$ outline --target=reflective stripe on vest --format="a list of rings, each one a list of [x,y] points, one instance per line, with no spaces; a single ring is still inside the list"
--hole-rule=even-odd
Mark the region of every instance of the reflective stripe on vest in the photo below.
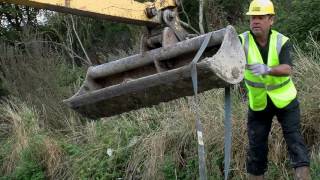
[[[278,89],[284,86],[290,82],[291,80],[290,78],[284,82],[280,83],[282,84],[270,85],[266,85],[263,83],[252,82],[252,81],[245,79],[245,83],[246,83],[250,86],[257,88],[263,88],[270,91],[273,90]]]
[[[243,43],[244,45],[244,49],[246,57],[248,57],[249,41],[249,31],[245,32],[241,35],[243,35],[243,40],[241,41],[245,43]],[[277,43],[276,48],[277,46],[277,53],[279,57],[281,51],[282,45],[283,40],[282,42],[282,40],[284,36],[280,33],[278,33],[277,38]],[[247,61],[248,63],[248,60]]]
[[[282,77],[267,75],[255,76],[250,70],[246,69],[245,74],[245,83],[248,89],[249,103],[251,109],[257,111],[263,110],[267,105],[267,94],[277,108],[282,108],[288,105],[296,96],[296,90],[292,81],[289,76]],[[279,66],[279,56],[282,47],[288,39],[288,38],[281,34],[273,30],[272,31],[270,36],[269,45],[268,59],[267,65],[270,67]],[[247,64],[254,64],[258,63],[263,64],[263,60],[257,45],[256,44],[252,35],[248,31],[240,35],[241,40],[242,38],[242,43],[247,59]]]

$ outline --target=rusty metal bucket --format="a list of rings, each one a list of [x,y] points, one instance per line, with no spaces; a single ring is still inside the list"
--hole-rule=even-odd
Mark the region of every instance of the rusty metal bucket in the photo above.
[[[206,35],[202,35],[194,38],[183,41],[164,47],[156,49],[108,63],[89,68],[83,85],[75,95],[68,99],[64,100],[67,105],[84,116],[91,118],[96,118],[112,116],[133,110],[158,104],[182,97],[193,95],[190,69],[191,67],[190,63],[201,45]],[[197,64],[199,93],[214,88],[222,88],[234,84],[239,83],[243,78],[245,66],[245,55],[237,34],[232,25],[212,33],[210,41],[203,58]],[[161,73],[155,66],[155,62],[162,67]]]

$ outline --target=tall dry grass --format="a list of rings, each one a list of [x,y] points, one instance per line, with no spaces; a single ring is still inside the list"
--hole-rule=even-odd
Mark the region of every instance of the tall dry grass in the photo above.
[[[79,117],[65,106],[61,101],[71,96],[73,91],[80,86],[86,72],[81,68],[76,66],[68,61],[70,59],[64,55],[64,50],[62,47],[50,42],[44,40],[41,34],[33,33],[27,31],[22,34],[22,38],[21,42],[17,42],[13,45],[5,41],[0,43],[0,64],[1,70],[0,77],[3,81],[4,85],[11,95],[18,98],[29,105],[36,107],[41,117],[39,122],[41,127],[57,129],[62,129],[68,124],[76,123],[79,124]],[[69,122],[71,118],[73,122]]]
[[[43,169],[43,178],[54,179],[60,177],[68,177],[64,171],[65,166],[62,166],[63,164],[64,153],[55,139],[45,134],[44,130],[39,125],[39,121],[40,117],[38,112],[35,109],[20,101],[15,99],[10,99],[10,101],[4,102],[0,108],[2,123],[7,124],[10,128],[10,133],[7,137],[6,141],[0,149],[5,152],[0,169],[1,174],[9,178],[18,179],[23,177],[26,178],[31,178],[25,173],[29,170],[23,169],[29,166],[33,167],[35,166],[40,168],[38,169]],[[42,172],[36,172],[41,178],[42,176]],[[16,173],[22,175],[22,177],[16,177]],[[36,164],[32,164],[32,162],[36,162]]]
[[[1,171],[4,175],[14,177],[26,171],[24,167],[28,167],[25,162],[30,159],[35,161],[40,174],[47,178],[56,179],[114,179],[118,178],[131,179],[196,179],[198,175],[197,156],[197,143],[196,139],[194,114],[191,109],[192,99],[187,97],[153,107],[139,110],[113,117],[103,119],[99,122],[91,122],[81,123],[82,118],[61,104],[61,100],[70,96],[80,85],[84,71],[68,64],[63,54],[54,47],[43,49],[51,44],[33,43],[26,47],[28,52],[23,52],[14,48],[1,45],[0,62],[4,70],[3,75],[5,84],[13,96],[19,99],[1,105],[1,114],[7,114],[0,118],[1,132],[4,136],[0,138],[0,142],[6,145],[0,148]],[[319,128],[320,102],[319,91],[320,83],[318,79],[320,74],[319,51],[319,42],[310,41],[310,50],[306,52],[296,48],[294,74],[294,81],[299,91],[299,97],[301,104],[303,134],[312,152],[313,162],[319,162],[319,141],[320,135]],[[199,95],[200,113],[204,128],[204,133],[207,156],[207,166],[210,179],[221,179],[223,170],[223,148],[224,128],[223,119],[224,105],[222,89],[215,89]],[[246,179],[245,160],[247,144],[246,119],[247,103],[241,96],[235,87],[233,93],[233,140],[231,174],[232,179]],[[269,168],[266,178],[271,179],[291,179],[292,171],[289,166],[289,160],[279,124],[275,120],[269,139]],[[312,170],[315,176],[319,171],[318,163],[313,163]]]
[[[320,111],[320,83],[319,79],[320,73],[320,43],[315,41],[311,36],[308,42],[311,42],[305,45],[309,48],[309,52],[304,52],[298,47],[295,48],[297,53],[295,54],[296,64],[296,70],[295,77],[297,88],[299,92],[301,104],[302,114],[302,122],[303,130],[306,140],[310,144],[315,144],[319,145],[320,138],[320,117],[319,119]]]

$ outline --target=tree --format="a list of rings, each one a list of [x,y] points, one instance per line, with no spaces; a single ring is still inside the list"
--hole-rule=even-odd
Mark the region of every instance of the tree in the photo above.
[[[301,1],[299,0],[294,0],[289,3],[284,4],[279,2],[278,3],[280,7],[278,8],[279,10],[276,27],[281,30],[292,38],[296,40],[297,42],[304,43],[309,35],[312,34],[314,39],[318,41],[320,40],[320,13],[319,9],[320,5],[320,1],[308,0]]]
[[[235,25],[244,18],[243,13],[245,7],[249,4],[249,0],[204,0],[204,25],[208,32],[209,31],[216,30],[224,27],[228,24]],[[198,27],[199,15],[199,0],[181,0],[184,6],[185,12],[187,12],[189,19],[191,25],[196,28]],[[186,15],[181,13],[182,20],[187,21]]]
[[[23,6],[6,3],[1,2],[3,3],[0,3],[0,14],[1,18],[0,31],[0,36],[5,37],[5,38],[10,40],[14,40],[18,37],[18,33],[22,31],[24,27],[33,27],[37,26],[37,18],[36,18],[39,11],[39,10],[27,6]]]

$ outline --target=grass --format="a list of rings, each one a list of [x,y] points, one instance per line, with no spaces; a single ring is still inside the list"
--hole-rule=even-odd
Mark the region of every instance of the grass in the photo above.
[[[312,177],[316,178],[315,179],[319,177],[320,177],[320,151],[318,148],[317,150],[315,149],[311,155],[313,161],[311,163],[311,171]]]
[[[1,109],[1,113],[4,120],[3,122],[9,125],[12,131],[6,140],[4,146],[0,149],[5,152],[1,157],[2,164],[0,167],[1,173],[5,175],[5,177],[16,179],[42,179],[45,177],[59,177],[60,171],[65,166],[61,166],[63,156],[63,152],[54,139],[45,134],[45,132],[39,127],[39,115],[35,109],[29,107],[24,103],[14,99],[9,102],[3,103],[4,106]]]
[[[191,107],[192,100],[188,98],[183,98],[156,106],[131,112],[94,122],[87,121],[64,106],[60,101],[70,96],[80,85],[85,71],[69,64],[59,52],[49,49],[40,55],[35,53],[34,47],[26,47],[31,48],[29,54],[25,55],[19,51],[15,52],[10,48],[1,53],[1,65],[5,71],[3,75],[3,84],[11,93],[11,97],[4,101],[0,107],[1,116],[0,121],[0,176],[4,179],[121,179],[196,179],[198,175],[198,164],[194,116]],[[319,177],[320,165],[319,147],[320,131],[320,118],[319,90],[320,84],[318,78],[320,74],[319,51],[319,43],[311,40],[309,46],[310,50],[306,52],[296,48],[294,74],[294,81],[299,91],[299,98],[301,102],[303,134],[312,153],[312,159],[311,170],[313,178]],[[223,139],[224,135],[223,116],[223,89],[216,89],[201,94],[199,98],[201,119],[204,125],[204,135],[205,139],[208,173],[210,179],[221,179],[223,168]],[[246,110],[247,106],[236,88],[233,88],[233,143],[231,175],[232,179],[246,179],[245,160],[247,144],[246,125]],[[292,171],[289,166],[289,160],[279,124],[274,123],[270,137],[269,169],[266,175],[267,179],[292,179]],[[38,44],[35,48],[43,46]]]

